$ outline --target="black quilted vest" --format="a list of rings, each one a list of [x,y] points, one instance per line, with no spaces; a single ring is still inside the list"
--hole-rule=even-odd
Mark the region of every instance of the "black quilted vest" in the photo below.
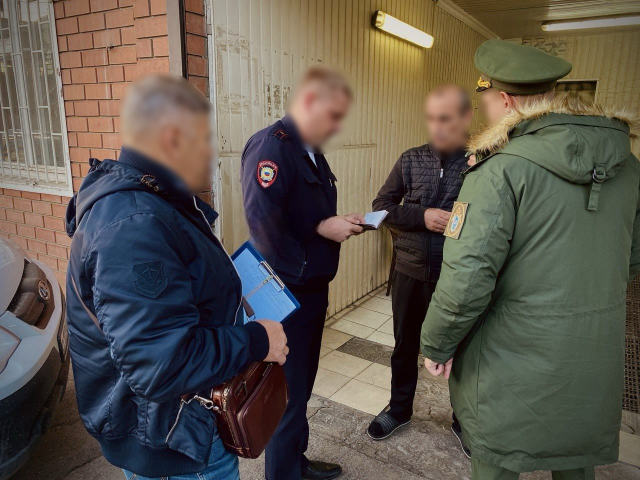
[[[462,173],[467,167],[467,159],[463,151],[449,157],[444,163],[428,145],[406,150],[401,159],[404,188],[404,206],[419,208],[437,208],[451,212],[454,202],[458,196],[462,183]],[[423,281],[437,282],[441,268],[445,237],[441,234],[428,231],[410,232],[400,230],[395,245],[397,252],[396,270]]]

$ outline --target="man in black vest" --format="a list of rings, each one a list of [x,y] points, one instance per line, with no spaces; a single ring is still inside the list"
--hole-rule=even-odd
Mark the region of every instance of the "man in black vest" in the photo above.
[[[418,358],[421,327],[440,273],[445,238],[443,233],[449,219],[451,208],[458,195],[462,182],[461,172],[466,168],[465,148],[472,120],[472,105],[468,93],[458,85],[444,84],[432,90],[425,100],[425,119],[431,143],[405,151],[396,163],[373,203],[373,211],[388,210],[385,225],[397,232],[395,247],[397,254],[392,296],[395,345],[391,360],[392,382],[390,404],[371,423],[368,432],[369,436],[377,441],[387,438],[398,428],[410,422],[418,375]],[[460,429],[454,414],[453,432],[460,438]]]
[[[252,244],[256,247],[299,301],[301,308],[283,322],[290,350],[284,368],[289,388],[289,402],[286,412],[265,453],[266,480],[329,480],[337,478],[343,472],[339,465],[309,460],[305,457],[309,435],[306,406],[311,394],[318,367],[323,328],[328,306],[328,287],[337,272],[341,242],[362,232],[363,217],[359,214],[337,215],[337,195],[336,178],[320,149],[332,137],[339,132],[352,101],[352,90],[343,75],[329,67],[313,66],[303,74],[300,83],[291,96],[290,104],[285,117],[255,134],[248,142],[242,155],[242,180],[245,211]]]

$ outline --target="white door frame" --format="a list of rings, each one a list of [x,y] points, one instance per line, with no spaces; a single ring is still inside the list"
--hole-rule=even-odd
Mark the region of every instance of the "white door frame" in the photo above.
[[[204,1],[205,5],[205,15],[207,38],[208,60],[209,72],[209,99],[212,105],[210,120],[212,131],[212,145],[214,153],[214,159],[212,183],[211,187],[213,204],[215,209],[219,215],[218,219],[214,224],[214,232],[221,241],[223,240],[222,223],[223,210],[222,207],[222,190],[221,167],[218,132],[217,109],[217,101],[216,97],[217,89],[217,84],[215,54],[215,39],[213,33],[213,0]]]

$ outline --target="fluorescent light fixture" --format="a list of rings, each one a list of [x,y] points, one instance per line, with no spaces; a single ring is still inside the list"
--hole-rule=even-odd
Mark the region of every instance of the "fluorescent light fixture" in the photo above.
[[[420,46],[426,48],[432,48],[435,39],[430,35],[390,15],[378,10],[372,15],[372,26]]]
[[[543,31],[555,31],[581,29],[602,28],[640,25],[640,14],[635,15],[621,16],[598,17],[572,20],[561,20],[544,22],[541,26]]]

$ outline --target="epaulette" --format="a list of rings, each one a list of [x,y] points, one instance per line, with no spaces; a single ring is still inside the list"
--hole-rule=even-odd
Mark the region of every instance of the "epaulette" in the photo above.
[[[462,171],[462,176],[466,176],[469,173],[477,168],[489,159],[495,155],[495,154],[488,155],[483,157],[482,154],[479,153],[474,155],[476,155],[476,162],[475,164],[470,166],[466,169]],[[467,153],[466,157],[469,157],[470,155],[471,154]]]
[[[282,129],[280,129],[271,134],[271,135],[276,137],[282,141],[286,140],[287,139],[291,136]]]

